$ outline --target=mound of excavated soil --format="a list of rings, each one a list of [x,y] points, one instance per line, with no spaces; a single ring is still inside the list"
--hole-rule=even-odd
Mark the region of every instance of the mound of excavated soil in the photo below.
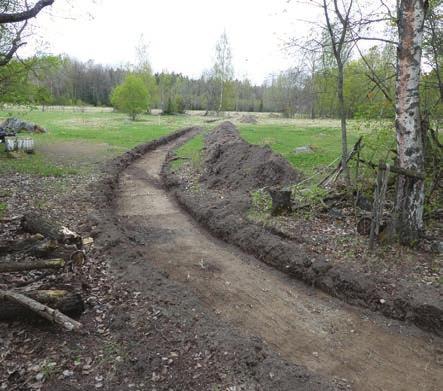
[[[241,138],[239,132],[231,122],[227,121],[223,123],[207,136],[205,142],[205,171],[200,179],[211,189],[221,188],[236,191],[249,191],[267,186],[284,186],[296,183],[300,180],[301,175],[293,169],[291,165],[282,157],[272,152],[270,148],[249,144]]]
[[[409,283],[400,278],[391,282],[364,269],[357,271],[349,267],[331,262],[323,254],[319,254],[301,238],[289,238],[276,231],[267,230],[260,224],[256,224],[247,217],[251,203],[250,191],[262,187],[276,185],[284,186],[299,181],[300,175],[280,156],[275,154],[268,148],[251,145],[242,140],[233,124],[229,122],[224,122],[206,137],[203,171],[199,178],[200,184],[198,191],[192,190],[196,173],[180,176],[164,167],[163,174],[164,183],[176,196],[179,203],[198,221],[203,224],[218,238],[235,245],[266,263],[296,278],[350,303],[365,307],[395,319],[408,321],[423,329],[441,336],[443,328],[443,308],[440,288]]]

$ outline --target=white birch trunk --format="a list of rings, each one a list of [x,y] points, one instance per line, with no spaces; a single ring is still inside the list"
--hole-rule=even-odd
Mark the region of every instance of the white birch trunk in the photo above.
[[[428,2],[421,0],[401,0],[399,7],[398,23],[399,41],[397,60],[396,103],[396,123],[398,164],[400,168],[422,173],[424,169],[424,150],[421,123],[419,100],[419,89],[424,21]],[[414,244],[423,229],[424,180],[398,175],[394,227],[401,242],[409,245]]]

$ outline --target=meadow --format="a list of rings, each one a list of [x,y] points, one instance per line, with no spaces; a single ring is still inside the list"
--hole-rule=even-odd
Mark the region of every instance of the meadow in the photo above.
[[[35,135],[36,150],[34,154],[11,159],[4,153],[0,153],[0,174],[11,172],[21,172],[47,176],[55,176],[76,174],[99,167],[102,162],[122,153],[138,144],[152,140],[187,126],[202,126],[207,132],[223,120],[207,124],[208,117],[203,116],[203,112],[192,112],[186,115],[165,116],[159,115],[141,115],[137,121],[130,121],[126,115],[108,110],[92,110],[58,109],[47,111],[36,110],[30,111],[0,111],[0,119],[13,115],[38,124],[48,129],[48,133]],[[339,121],[327,119],[312,120],[275,118],[266,113],[258,114],[258,124],[242,124],[239,120],[242,114],[234,113],[226,113],[224,118],[236,123],[241,134],[248,142],[261,145],[268,145],[275,151],[281,154],[296,168],[311,176],[318,169],[335,164],[341,152]],[[385,131],[381,133],[379,123],[375,132],[373,124],[350,121],[348,141],[350,148],[362,133],[370,136],[366,145],[374,144],[372,150],[376,154],[380,153],[380,144],[385,151],[392,144],[393,136],[392,129],[387,126]],[[200,152],[203,147],[203,136],[198,136],[179,149],[177,155],[198,163]],[[312,152],[298,154],[294,152],[295,148],[308,145]],[[177,167],[185,160],[179,160],[175,163]]]

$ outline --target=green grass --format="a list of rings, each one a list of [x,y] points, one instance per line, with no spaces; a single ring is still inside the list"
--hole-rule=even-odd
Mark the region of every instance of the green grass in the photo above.
[[[198,125],[208,130],[216,127],[217,123],[205,124],[206,118],[199,114],[175,116],[141,115],[137,121],[130,121],[125,114],[110,112],[101,112],[97,110],[84,112],[67,108],[66,111],[23,111],[19,113],[0,112],[0,119],[12,115],[37,123],[49,130],[47,134],[35,135],[36,153],[32,155],[26,155],[18,159],[8,159],[0,149],[0,175],[18,171],[45,176],[56,176],[76,174],[95,167],[97,163],[118,155],[138,144],[155,139],[184,127]],[[241,135],[250,143],[269,146],[284,157],[297,169],[310,176],[319,168],[324,168],[336,160],[341,155],[339,120],[313,120],[271,118],[266,114],[259,115],[258,124],[238,124],[237,115],[231,113],[233,122],[238,125]],[[371,151],[372,155],[366,158],[377,162],[375,156],[381,153],[377,147],[381,144],[386,151],[386,132],[391,132],[390,126],[385,126],[383,137],[379,139],[373,137],[374,129],[381,124],[373,123],[360,123],[349,121],[348,142],[350,149],[361,134],[370,135],[373,140],[372,149],[369,137],[366,141],[365,151]],[[197,136],[180,148],[176,156],[184,158],[174,161],[173,168],[177,169],[189,158],[194,166],[199,166],[203,144],[203,136]],[[71,143],[75,146],[92,146],[92,152],[85,151],[83,155],[75,150],[70,159],[54,159],[48,147],[53,147],[64,143]],[[314,153],[294,154],[294,148],[306,145],[312,146]],[[387,138],[392,138],[390,133]]]
[[[311,128],[300,127],[294,119],[294,123],[285,125],[267,125],[245,126],[240,126],[240,133],[245,140],[253,144],[268,145],[276,152],[280,154],[291,163],[294,167],[308,175],[312,174],[317,167],[326,166],[333,162],[341,154],[340,135],[340,129],[337,127],[309,127]],[[305,153],[295,154],[293,150],[297,147],[306,146],[309,145],[313,151],[312,153]],[[348,142],[351,147],[358,139],[358,134],[350,133]]]
[[[175,170],[179,169],[186,161],[190,161],[193,167],[196,169],[201,165],[202,151],[204,144],[204,134],[199,134],[176,150],[176,155],[177,160],[172,161],[171,168]]]
[[[6,203],[2,202],[0,202],[0,218],[2,218],[6,211],[7,206]]]
[[[60,111],[44,112],[39,111],[21,112],[0,112],[0,119],[10,116],[15,116],[38,124],[48,129],[49,133],[33,135],[36,145],[36,153],[31,155],[24,155],[16,159],[10,159],[0,148],[0,176],[13,172],[21,172],[44,176],[58,176],[76,174],[93,167],[92,161],[103,161],[119,154],[141,143],[155,139],[194,123],[195,119],[190,116],[163,116],[143,115],[136,121],[130,121],[125,114],[110,112],[74,112],[71,108],[64,112]],[[79,142],[83,144],[97,147],[91,159],[80,156],[76,159],[52,159],[52,155],[39,152],[47,147],[67,142]],[[203,123],[203,121],[197,119],[197,123]]]
[[[36,139],[43,142],[72,141],[79,140],[97,143],[105,143],[120,149],[129,149],[142,142],[151,140],[162,136],[178,128],[186,126],[188,117],[182,116],[159,116],[143,115],[136,121],[131,121],[125,114],[110,112],[98,112],[94,113],[86,112],[50,112],[33,111],[29,112],[17,114],[12,112],[13,115],[18,115],[22,118],[39,124],[49,130],[49,134],[40,135],[36,135]],[[0,112],[0,117],[6,117],[10,113]]]
[[[44,154],[38,152],[33,154],[26,154],[24,153],[16,154],[15,157],[11,157],[4,152],[4,146],[0,144],[0,175],[7,175],[8,173],[17,172],[43,176],[51,176],[58,177],[73,174],[77,174],[81,171],[75,168],[51,163],[46,159]]]
[[[260,145],[269,145],[273,151],[280,154],[291,163],[294,168],[304,173],[307,178],[313,177],[311,183],[317,183],[319,178],[324,175],[325,170],[332,170],[338,163],[341,153],[341,138],[340,121],[334,120],[276,119],[263,116],[259,118],[258,124],[241,124],[236,123],[243,138],[250,143]],[[361,156],[366,160],[377,162],[379,158],[387,159],[389,149],[395,147],[395,132],[391,123],[380,121],[356,121],[350,120],[348,124],[348,150],[349,152],[360,136],[364,136],[364,148]],[[203,138],[199,137],[187,143],[177,151],[177,156],[186,158],[182,160],[178,160],[173,163],[173,168],[178,169],[188,158],[194,162],[201,160],[201,151],[203,147]],[[313,152],[295,154],[294,149],[303,146],[310,146]]]

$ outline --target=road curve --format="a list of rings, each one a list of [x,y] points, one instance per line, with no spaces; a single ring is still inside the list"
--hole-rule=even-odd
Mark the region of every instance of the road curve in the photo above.
[[[221,318],[228,321],[246,335],[258,335],[274,350],[290,361],[300,364],[319,374],[347,379],[355,390],[415,391],[419,390],[434,391],[440,390],[443,383],[443,373],[442,342],[439,338],[402,324],[350,306],[319,291],[312,289],[269,267],[229,245],[214,238],[192,220],[163,188],[159,175],[167,153],[180,139],[148,153],[126,169],[121,175],[117,192],[117,213],[123,223],[143,225],[144,241],[149,248],[150,260],[157,268],[168,273],[171,279],[190,285],[206,306]]]

